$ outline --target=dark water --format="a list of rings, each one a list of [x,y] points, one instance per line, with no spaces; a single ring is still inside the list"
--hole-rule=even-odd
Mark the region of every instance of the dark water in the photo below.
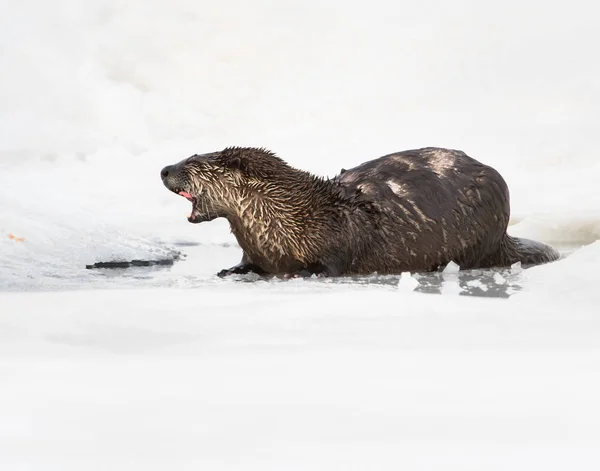
[[[306,283],[337,285],[350,285],[358,288],[375,287],[387,287],[432,294],[468,296],[499,298],[507,298],[516,293],[523,290],[526,280],[524,274],[528,267],[517,266],[510,268],[502,268],[463,270],[457,272],[443,271],[411,274],[413,281],[399,275],[383,275],[355,276],[323,279],[314,277],[302,281]],[[287,281],[277,279],[265,280],[255,275],[233,276],[234,281],[244,283],[281,283]],[[561,258],[567,257],[574,251],[581,248],[581,244],[553,244],[561,253]]]
[[[261,289],[291,289],[311,292],[316,291],[354,288],[359,289],[395,289],[433,294],[503,298],[507,298],[523,289],[526,281],[523,275],[525,270],[519,267],[451,272],[413,273],[411,277],[396,275],[377,275],[330,278],[313,278],[298,280],[286,280],[277,278],[265,279],[252,274],[221,279],[214,274],[220,269],[238,262],[240,249],[229,244],[213,245],[179,242],[172,260],[161,261],[147,260],[137,260],[133,263],[105,261],[96,261],[97,266],[72,267],[45,273],[41,276],[31,277],[18,277],[7,280],[0,280],[0,291],[46,291],[84,289],[129,289],[159,287],[191,288],[224,287],[238,284],[245,289],[255,286]],[[564,258],[581,246],[564,245],[558,247]]]
[[[357,288],[380,287],[386,287],[432,294],[457,294],[463,296],[472,296],[502,298],[506,298],[523,289],[522,269],[501,268],[503,269],[467,270],[454,273],[440,272],[411,274],[414,281],[407,280],[399,275],[382,275],[356,276],[333,278],[313,278],[301,280],[308,287],[312,285],[334,285],[353,286]],[[276,279],[266,280],[254,275],[233,276],[230,280],[243,283],[268,283],[280,285],[287,282],[298,283],[298,280],[286,280]]]

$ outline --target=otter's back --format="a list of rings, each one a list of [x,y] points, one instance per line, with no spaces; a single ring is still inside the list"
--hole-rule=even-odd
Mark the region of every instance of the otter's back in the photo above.
[[[430,258],[443,263],[453,260],[461,262],[463,267],[472,266],[489,253],[480,253],[483,247],[488,252],[498,247],[505,233],[510,213],[508,187],[498,172],[459,151],[439,148],[424,148],[390,154],[342,172],[338,178],[339,183],[349,193],[369,201],[385,215],[401,223],[399,227],[410,228],[410,232],[421,253],[431,248]],[[393,238],[395,232],[391,229],[388,234]]]

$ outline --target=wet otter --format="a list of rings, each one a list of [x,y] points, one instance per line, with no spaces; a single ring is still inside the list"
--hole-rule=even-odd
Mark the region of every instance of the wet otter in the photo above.
[[[221,217],[227,218],[243,252],[242,263],[220,272],[220,276],[237,273],[324,275],[329,276],[378,273],[389,274],[407,271],[432,271],[454,260],[462,269],[507,266],[519,261],[525,264],[538,264],[556,260],[559,254],[555,249],[542,243],[511,237],[506,232],[509,219],[509,192],[505,182],[498,172],[459,151],[439,148],[427,148],[390,154],[342,172],[333,179],[324,179],[291,167],[273,153],[264,149],[231,147],[219,152],[193,156],[163,169],[161,175],[165,187],[191,201],[194,207],[188,221],[198,223]]]

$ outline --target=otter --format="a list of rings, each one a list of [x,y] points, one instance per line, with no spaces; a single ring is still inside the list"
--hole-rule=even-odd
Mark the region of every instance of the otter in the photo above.
[[[506,232],[510,214],[508,186],[498,172],[457,150],[431,147],[394,153],[369,161],[329,179],[319,177],[290,166],[272,152],[262,148],[229,147],[222,151],[192,156],[176,164],[162,168],[161,177],[166,188],[192,201],[191,223],[200,223],[223,217],[229,221],[232,231],[243,251],[242,263],[219,272],[219,276],[252,272],[262,275],[293,276],[333,276],[435,271],[452,261],[464,269],[504,267],[520,262],[525,266],[555,261],[559,256],[557,250],[543,243],[509,236]]]

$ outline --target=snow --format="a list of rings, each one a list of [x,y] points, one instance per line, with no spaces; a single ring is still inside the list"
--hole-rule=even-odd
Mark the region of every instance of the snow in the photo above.
[[[358,290],[348,285],[329,291],[316,289],[309,294],[264,283],[233,289],[227,284],[189,289],[83,291],[3,295],[12,315],[3,315],[0,351],[1,401],[0,453],[5,469],[163,469],[167,468],[254,469],[432,469],[596,469],[600,423],[597,333],[600,320],[593,309],[570,309],[571,303],[554,299],[551,311],[546,303],[523,301],[517,295],[510,301],[400,293],[393,288]]]
[[[407,5],[388,2],[233,0],[223,3],[189,1],[27,0],[0,4],[0,126],[4,133],[0,145],[0,470],[258,469],[393,470],[597,470],[600,466],[599,290],[600,236],[600,138],[597,132],[600,62],[592,60],[600,35],[590,2],[552,3],[507,1],[494,7],[470,0],[449,3],[433,0]],[[221,280],[213,274],[238,262],[241,254],[224,220],[197,225],[188,224],[189,202],[166,191],[159,180],[160,168],[195,153],[213,151],[229,145],[267,146],[295,166],[326,176],[389,152],[430,145],[458,148],[500,170],[511,189],[511,235],[541,240],[561,248],[562,260],[540,267],[329,279],[259,281],[250,275]],[[120,270],[85,270],[86,265],[109,260],[159,260],[181,258],[171,266]]]

